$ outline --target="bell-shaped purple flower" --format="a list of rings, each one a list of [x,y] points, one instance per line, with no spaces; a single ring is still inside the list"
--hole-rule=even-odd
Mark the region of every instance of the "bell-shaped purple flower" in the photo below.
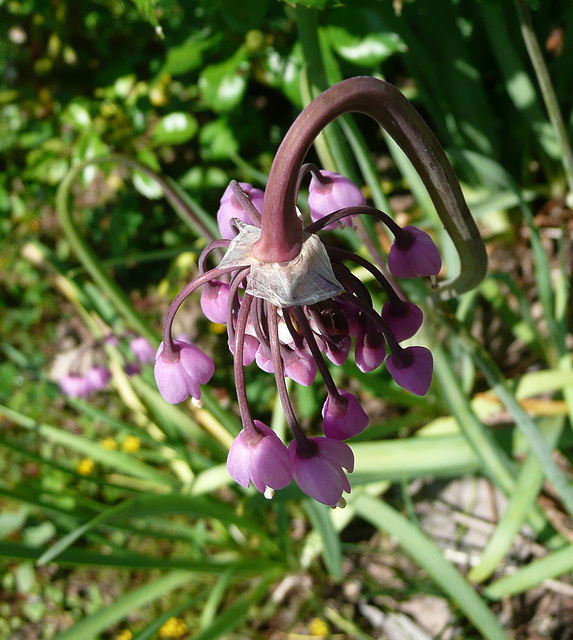
[[[355,360],[358,367],[362,372],[371,372],[380,366],[384,360],[386,355],[386,345],[384,337],[380,332],[374,331],[370,331],[366,329],[361,335],[356,338],[355,349]]]
[[[189,395],[200,400],[201,394],[200,384],[206,384],[211,378],[215,370],[214,364],[210,357],[194,345],[182,338],[174,339],[174,358],[169,358],[165,355],[163,341],[158,349],[155,367],[155,377],[158,388],[164,399],[171,404],[177,404],[187,399]]]
[[[387,301],[383,306],[381,313],[382,319],[392,332],[397,341],[401,342],[414,336],[421,326],[423,321],[423,312],[417,305],[405,300],[396,300],[392,301]]]
[[[354,454],[348,445],[342,441],[326,437],[314,437],[309,439],[316,444],[316,453],[308,457],[303,457],[298,454],[296,441],[290,442],[289,449],[293,464],[293,473],[295,480],[302,491],[312,498],[324,504],[334,507],[338,504],[342,496],[343,491],[350,493],[351,487],[343,468],[350,473],[354,470]]]
[[[425,232],[413,226],[405,226],[397,236],[389,251],[388,260],[388,268],[394,276],[402,278],[414,278],[420,276],[434,276],[438,274],[442,264],[439,252],[431,237]]]
[[[350,336],[345,336],[338,340],[338,346],[327,345],[325,352],[330,361],[337,366],[340,366],[345,363],[349,355],[352,342]]]
[[[150,364],[154,362],[155,358],[156,350],[146,338],[142,336],[137,336],[130,341],[130,348],[136,357],[138,361],[144,364]]]
[[[369,425],[369,418],[356,397],[352,394],[348,392],[339,390],[340,399],[328,396],[322,410],[323,420],[323,433],[329,438],[333,438],[337,440],[345,440],[354,436],[362,432]]]
[[[220,324],[226,324],[227,320],[227,305],[229,297],[229,292],[230,288],[228,284],[216,279],[213,279],[203,285],[200,301],[201,307],[205,316],[212,322]]]
[[[253,221],[249,215],[241,205],[235,196],[230,185],[229,185],[222,196],[219,209],[217,213],[217,221],[222,238],[229,239],[234,238],[236,234],[234,230],[231,226],[231,219],[236,218],[247,224],[252,225]],[[264,193],[263,191],[254,187],[248,183],[240,182],[239,185],[250,198],[252,203],[259,212],[262,212]]]
[[[351,180],[332,171],[321,170],[320,174],[326,179],[323,183],[313,175],[310,183],[308,203],[312,220],[315,222],[340,209],[352,206],[365,206],[365,198],[361,191]],[[338,222],[332,222],[324,227],[325,230],[337,228]],[[350,225],[350,216],[339,220],[342,225]]]
[[[258,432],[254,434],[243,429],[235,439],[228,454],[227,467],[230,476],[240,485],[248,487],[251,481],[256,488],[267,497],[271,497],[275,490],[283,489],[291,482],[293,471],[293,465],[289,451],[274,431],[256,419],[254,423]]]
[[[86,372],[85,377],[91,392],[100,391],[106,388],[111,378],[111,372],[106,368],[102,366],[93,366]]]
[[[74,398],[80,397],[86,399],[92,391],[90,383],[84,376],[76,374],[66,374],[59,379],[58,384],[63,394],[69,397]]]
[[[303,351],[297,352],[293,351],[284,357],[284,374],[302,386],[310,386],[315,380],[317,372],[317,366],[316,362],[312,356],[307,356]]]
[[[386,362],[386,366],[390,374],[396,383],[403,388],[419,396],[424,396],[428,391],[431,384],[433,372],[433,358],[429,349],[421,346],[411,346],[392,353],[388,358]]]

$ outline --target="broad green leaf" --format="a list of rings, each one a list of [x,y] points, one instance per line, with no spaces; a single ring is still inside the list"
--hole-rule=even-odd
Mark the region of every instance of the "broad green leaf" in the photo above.
[[[162,70],[163,73],[168,73],[175,76],[180,75],[197,68],[203,66],[203,53],[221,40],[219,36],[201,40],[197,40],[192,37],[181,45],[169,48],[167,52],[166,60]]]
[[[372,32],[361,35],[357,35],[350,31],[345,26],[331,25],[328,29],[328,33],[333,49],[344,59],[360,66],[375,67],[387,58],[396,53],[405,50],[406,46],[396,33]]]
[[[201,144],[201,154],[203,159],[216,161],[229,159],[236,155],[239,150],[239,145],[233,132],[226,118],[222,117],[209,123],[202,127],[199,135],[199,139]]]
[[[242,99],[246,88],[249,69],[248,52],[247,47],[241,46],[232,57],[221,63],[208,66],[201,74],[199,81],[199,89],[206,104],[216,112],[228,112],[237,106]]]
[[[172,112],[161,119],[155,127],[152,133],[152,141],[156,144],[182,144],[190,140],[197,133],[199,126],[197,120],[192,116],[184,112]]]

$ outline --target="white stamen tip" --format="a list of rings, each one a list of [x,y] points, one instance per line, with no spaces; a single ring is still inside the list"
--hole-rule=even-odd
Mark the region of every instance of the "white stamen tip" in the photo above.
[[[431,288],[435,291],[438,287],[437,281],[435,275],[431,275],[430,278]]]
[[[191,403],[194,407],[199,408],[199,409],[203,407],[203,401],[194,397],[191,398]]]
[[[344,497],[341,497],[337,504],[332,508],[340,507],[338,508],[344,508],[347,506],[347,502]]]
[[[272,499],[275,494],[275,490],[270,487],[266,486],[264,493],[264,497],[267,499]]]

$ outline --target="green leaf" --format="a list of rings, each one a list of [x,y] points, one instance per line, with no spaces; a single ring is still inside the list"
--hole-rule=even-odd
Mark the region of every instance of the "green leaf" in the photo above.
[[[70,629],[59,635],[57,640],[84,640],[97,637],[104,630],[123,619],[135,610],[142,608],[177,588],[184,585],[193,578],[193,572],[187,571],[172,571],[162,576],[156,577],[148,583],[130,592],[115,600],[111,605],[101,608],[84,618]]]
[[[242,100],[247,84],[247,77],[249,70],[248,51],[245,46],[241,46],[232,57],[221,63],[208,66],[202,73],[199,79],[199,88],[204,102],[216,112],[228,112],[237,106]]]
[[[327,568],[333,578],[337,581],[342,580],[342,554],[340,538],[333,524],[331,517],[332,509],[313,500],[305,500],[304,507],[311,521],[314,528],[318,533],[322,541],[322,553]]]
[[[219,42],[221,38],[219,36],[202,40],[198,40],[191,38],[179,46],[172,47],[168,50],[165,63],[162,69],[162,73],[168,73],[174,76],[181,75],[200,67],[203,65],[203,53],[215,44]]]
[[[182,144],[190,140],[197,133],[199,126],[197,120],[192,116],[184,112],[172,112],[161,119],[155,127],[152,134],[152,140],[156,145],[167,144]]]
[[[358,515],[376,527],[384,530],[390,535],[396,538],[404,549],[419,565],[425,569],[436,584],[440,586],[448,596],[481,633],[484,640],[507,640],[507,636],[494,615],[482,599],[457,569],[445,559],[441,550],[417,527],[388,505],[377,499],[362,493],[358,495],[351,494],[348,501],[356,510]]]
[[[167,514],[182,513],[190,516],[214,518],[226,523],[241,526],[266,538],[265,530],[249,519],[236,515],[234,511],[225,505],[207,499],[175,494],[157,496],[143,496],[125,501],[113,507],[107,509],[62,538],[45,552],[38,560],[38,564],[45,564],[51,561],[87,532],[95,527],[111,521],[129,518],[144,518],[161,514]]]
[[[230,127],[226,118],[219,118],[203,126],[199,135],[199,139],[201,143],[201,154],[203,159],[217,161],[230,159],[238,153],[239,149],[239,145],[231,127]]]
[[[367,33],[363,35],[357,35],[348,30],[347,26],[330,25],[328,29],[328,34],[332,47],[341,58],[358,65],[366,67],[375,67],[394,54],[406,50],[406,45],[397,33]]]
[[[332,7],[339,6],[340,4],[339,0],[284,0],[286,4],[293,6],[302,6],[308,8],[312,8],[320,10],[324,10],[328,7]]]

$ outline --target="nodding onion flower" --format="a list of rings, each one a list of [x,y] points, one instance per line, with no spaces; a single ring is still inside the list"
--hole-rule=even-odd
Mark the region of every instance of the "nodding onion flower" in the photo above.
[[[230,475],[243,487],[251,483],[268,497],[288,485],[293,477],[303,492],[327,506],[344,505],[343,492],[351,492],[348,477],[355,463],[351,448],[343,441],[363,431],[370,421],[356,396],[336,386],[326,361],[339,365],[345,362],[354,343],[354,357],[360,371],[373,371],[384,362],[395,383],[415,394],[425,395],[431,383],[433,367],[432,354],[426,347],[400,345],[416,333],[422,322],[422,309],[400,296],[378,268],[356,253],[326,243],[317,233],[351,221],[355,216],[368,215],[380,220],[395,237],[387,259],[390,273],[401,278],[428,276],[434,280],[442,265],[439,252],[428,234],[412,226],[401,227],[385,213],[367,205],[359,188],[346,178],[303,162],[316,136],[328,123],[343,113],[354,111],[369,115],[385,128],[406,153],[422,179],[446,228],[473,224],[451,166],[434,136],[405,97],[389,83],[367,77],[349,78],[324,92],[306,107],[288,131],[274,159],[265,193],[246,183],[232,181],[222,197],[217,217],[222,238],[208,245],[199,259],[200,275],[184,287],[172,302],[164,323],[164,338],[157,354],[155,371],[158,387],[167,402],[178,403],[189,397],[201,398],[200,384],[206,384],[214,373],[214,362],[190,341],[171,337],[174,315],[189,295],[202,286],[201,307],[209,320],[226,324],[230,349],[234,355],[234,377],[243,428],[230,449],[227,465]],[[274,375],[278,392],[293,439],[287,447],[268,426],[253,418],[245,389],[244,367],[254,362],[265,371]],[[285,376],[302,385],[311,385],[320,371],[327,395],[322,411],[324,436],[308,437],[302,430],[289,396]],[[378,313],[367,288],[351,271],[352,264],[365,268],[384,289],[389,299]],[[301,184],[310,177],[308,204],[312,222],[305,227],[296,203]],[[215,250],[226,250],[218,266],[206,271],[207,259]]]

